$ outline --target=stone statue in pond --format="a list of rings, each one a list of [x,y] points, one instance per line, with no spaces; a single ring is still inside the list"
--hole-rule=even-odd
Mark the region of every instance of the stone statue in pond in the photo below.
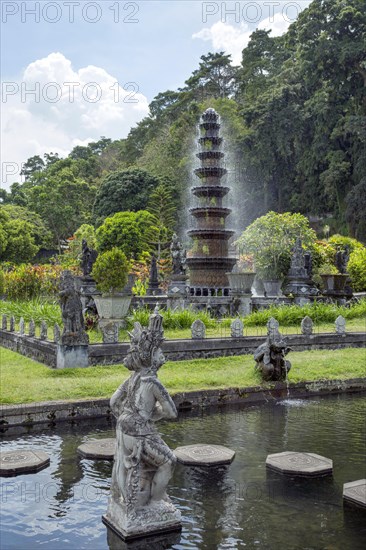
[[[256,362],[256,367],[261,373],[264,381],[281,381],[285,380],[291,367],[290,361],[286,360],[285,357],[291,349],[287,345],[286,339],[279,333],[277,322],[270,323],[275,320],[270,320],[267,326],[268,329],[266,342],[258,347],[254,353],[254,358]]]
[[[124,364],[133,373],[117,390],[111,398],[111,408],[117,420],[116,433],[117,443],[112,477],[111,492],[107,513],[102,520],[125,539],[138,535],[180,529],[180,514],[174,507],[166,493],[167,486],[173,472],[176,461],[174,454],[162,439],[157,431],[154,423],[163,418],[176,418],[177,412],[174,403],[166,390],[157,377],[157,371],[164,364],[165,359],[160,346],[163,340],[162,317],[156,310],[150,317],[148,329],[136,322],[131,336],[131,345]]]
[[[63,330],[61,338],[61,344],[73,346],[77,345],[86,345],[90,342],[87,333],[86,335],[82,308],[82,304],[78,293],[75,287],[74,277],[70,271],[66,270],[61,273],[59,288],[59,296],[63,325]]]
[[[97,251],[89,247],[86,240],[84,238],[82,241],[82,251],[81,266],[83,273],[83,277],[90,277],[92,270],[93,266],[98,255]]]

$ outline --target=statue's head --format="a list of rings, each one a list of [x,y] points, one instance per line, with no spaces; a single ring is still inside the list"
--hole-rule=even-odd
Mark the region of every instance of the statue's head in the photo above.
[[[60,283],[59,285],[61,289],[65,289],[67,288],[74,289],[74,278],[70,270],[63,270],[60,276]]]
[[[156,307],[154,313],[150,316],[148,328],[142,327],[139,322],[134,323],[134,328],[130,334],[131,344],[128,353],[124,361],[124,365],[130,370],[138,371],[147,370],[157,371],[165,362],[165,358],[161,349],[161,345],[164,339],[164,332],[162,326],[163,319]]]

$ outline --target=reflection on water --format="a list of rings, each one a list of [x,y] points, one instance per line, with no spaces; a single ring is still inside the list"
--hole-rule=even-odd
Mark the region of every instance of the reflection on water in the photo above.
[[[2,449],[38,447],[51,455],[51,463],[48,468],[35,474],[2,479],[1,502],[1,550],[45,548],[55,550],[67,549],[110,550],[170,548],[185,550],[192,549],[232,549],[249,548],[290,550],[301,548],[315,550],[362,549],[366,538],[365,511],[342,505],[342,483],[365,477],[366,430],[365,425],[366,401],[365,396],[353,395],[307,400],[297,400],[233,410],[222,409],[220,413],[184,416],[175,422],[160,423],[160,428],[166,443],[173,448],[199,442],[224,445],[236,450],[236,457],[232,465],[213,469],[193,468],[178,465],[170,485],[170,496],[182,513],[183,529],[181,534],[124,544],[101,523],[101,515],[106,512],[112,466],[111,462],[80,459],[76,452],[77,447],[91,437],[114,437],[113,425],[101,421],[75,426],[58,427],[53,431],[4,438]],[[287,450],[307,451],[333,458],[334,476],[317,479],[300,479],[288,477],[266,469],[265,461],[268,454]]]

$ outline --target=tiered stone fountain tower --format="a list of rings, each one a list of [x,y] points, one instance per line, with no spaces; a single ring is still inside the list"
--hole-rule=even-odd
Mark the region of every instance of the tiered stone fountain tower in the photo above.
[[[225,228],[226,220],[232,210],[222,205],[224,198],[229,192],[231,188],[221,185],[221,178],[226,174],[227,170],[221,166],[224,156],[222,149],[223,138],[219,136],[220,127],[219,116],[214,109],[207,109],[202,115],[200,123],[200,136],[199,141],[200,151],[197,155],[202,165],[194,171],[200,180],[200,185],[194,187],[190,190],[196,198],[197,205],[189,210],[195,221],[195,228],[188,231],[188,235],[193,239],[193,246],[187,257],[187,265],[190,271],[190,282],[191,296],[229,296],[229,283],[226,273],[231,271],[236,262],[235,258],[229,257],[228,242],[235,232]]]

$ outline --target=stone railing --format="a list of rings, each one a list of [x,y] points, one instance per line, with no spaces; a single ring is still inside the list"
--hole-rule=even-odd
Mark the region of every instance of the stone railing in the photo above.
[[[163,350],[167,360],[173,361],[252,354],[259,345],[265,341],[265,335],[244,335],[244,322],[240,319],[235,319],[231,324],[230,332],[225,337],[221,334],[208,338],[205,326],[198,318],[191,326],[191,338],[187,339],[166,340],[163,344]],[[23,318],[16,324],[14,317],[7,318],[4,314],[0,331],[0,345],[54,368],[62,368],[66,365],[59,358],[62,346],[60,342],[60,328],[57,324],[53,327],[52,339],[48,340],[47,331],[47,324],[43,321],[36,337],[35,323],[31,319],[27,328]],[[344,318],[339,316],[335,323],[335,329],[333,333],[313,333],[313,324],[310,318],[305,317],[301,324],[301,334],[287,334],[288,345],[295,351],[303,351],[311,349],[339,349],[349,347],[366,347],[366,332],[347,332]],[[84,362],[83,366],[118,364],[122,362],[127,353],[129,346],[129,341],[119,342],[118,330],[113,327],[106,328],[109,332],[109,341],[103,337],[104,342],[86,345]],[[69,353],[72,346],[66,346]],[[272,319],[269,323],[277,322]],[[67,366],[74,366],[73,362]]]

